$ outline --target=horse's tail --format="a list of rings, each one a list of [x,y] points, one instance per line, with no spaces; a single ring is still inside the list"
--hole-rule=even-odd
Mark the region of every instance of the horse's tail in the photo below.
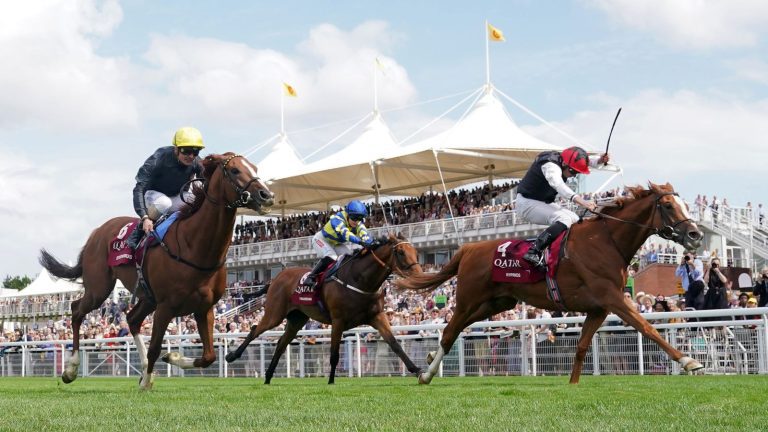
[[[425,292],[434,290],[441,284],[454,276],[458,273],[458,268],[463,255],[464,250],[462,247],[447,264],[437,273],[424,273],[416,274],[405,279],[400,279],[395,282],[398,288],[408,290],[420,291]]]
[[[52,275],[58,278],[67,279],[71,281],[74,281],[83,275],[83,251],[80,252],[76,266],[69,266],[59,261],[44,249],[41,249],[41,254],[39,260],[40,264]]]

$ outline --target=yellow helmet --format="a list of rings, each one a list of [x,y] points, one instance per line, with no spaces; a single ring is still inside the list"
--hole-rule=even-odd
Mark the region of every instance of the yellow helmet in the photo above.
[[[203,140],[200,131],[195,128],[191,127],[183,127],[178,129],[174,135],[172,142],[173,145],[177,147],[189,147],[204,148]]]

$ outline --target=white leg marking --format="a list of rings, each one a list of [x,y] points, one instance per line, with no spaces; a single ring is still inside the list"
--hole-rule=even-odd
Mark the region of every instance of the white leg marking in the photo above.
[[[169,352],[162,357],[163,361],[176,366],[183,369],[189,369],[194,368],[194,360],[195,359],[183,356],[178,352]]]
[[[134,340],[137,348],[137,352],[141,361],[143,371],[145,372],[148,366],[147,353],[147,349],[142,336],[140,335],[134,335]]]
[[[439,347],[434,358],[430,364],[427,371],[422,373],[419,377],[419,384],[429,384],[434,376],[436,375],[439,369],[440,364],[445,354],[443,348]]]

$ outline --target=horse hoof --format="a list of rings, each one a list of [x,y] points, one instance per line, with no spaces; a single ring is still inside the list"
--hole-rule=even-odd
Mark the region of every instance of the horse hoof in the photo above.
[[[430,351],[427,356],[426,359],[427,364],[431,364],[433,361],[436,355],[436,351]]]
[[[429,385],[431,381],[431,378],[426,378],[427,373],[420,373],[419,376],[418,380],[419,384],[424,385]]]
[[[63,383],[68,384],[72,382],[76,379],[77,375],[71,376],[65,372],[66,373],[62,373],[61,378]]]
[[[226,355],[225,360],[229,363],[231,363],[239,358],[239,356],[237,356],[235,352],[230,352]]]
[[[684,370],[688,372],[694,372],[699,370],[704,369],[704,366],[696,360],[692,360],[692,361],[688,363],[684,366]]]
[[[689,357],[684,357],[679,360],[685,372],[692,372],[703,369],[705,367],[701,363],[696,360]]]

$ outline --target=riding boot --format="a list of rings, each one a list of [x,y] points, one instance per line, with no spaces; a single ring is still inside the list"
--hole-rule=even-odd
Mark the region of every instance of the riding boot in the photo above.
[[[139,243],[143,236],[144,232],[138,225],[127,239],[127,244],[131,249],[135,251]]]
[[[543,258],[543,251],[563,232],[569,228],[561,222],[557,221],[541,233],[539,235],[535,240],[533,244],[523,257],[527,261],[541,270],[546,271],[546,264]]]
[[[316,279],[320,272],[333,262],[335,261],[333,257],[328,256],[324,256],[317,262],[312,270],[309,275],[305,278],[304,285],[314,288],[316,284]]]

